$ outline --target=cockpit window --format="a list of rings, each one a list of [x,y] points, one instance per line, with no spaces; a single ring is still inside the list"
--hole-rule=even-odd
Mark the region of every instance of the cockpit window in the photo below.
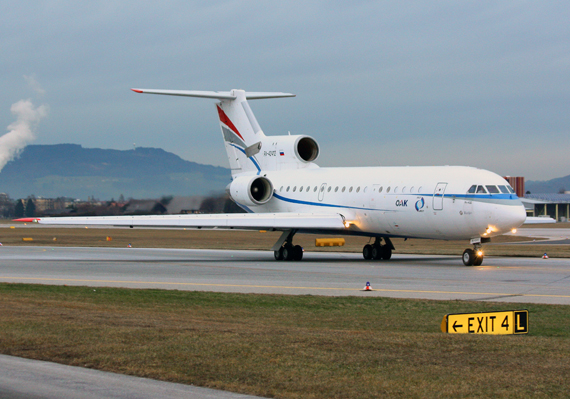
[[[467,192],[467,193],[471,193],[471,194],[476,192],[477,187],[476,185],[472,185]]]
[[[515,194],[515,193],[514,189],[510,186],[508,186],[508,190],[509,190],[511,194]]]
[[[487,185],[486,187],[489,193],[491,194],[495,194],[499,193],[499,189],[496,186],[492,185]]]
[[[480,184],[477,188],[477,193],[481,193],[486,194],[487,192],[483,186],[481,185]]]
[[[504,185],[499,185],[498,188],[500,189],[501,193],[508,194],[509,192],[506,186]]]

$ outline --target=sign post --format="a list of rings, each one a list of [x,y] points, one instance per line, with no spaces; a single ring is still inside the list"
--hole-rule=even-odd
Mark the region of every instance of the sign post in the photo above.
[[[529,320],[528,315],[528,310],[516,310],[512,311],[485,312],[477,313],[471,313],[449,314],[445,315],[441,324],[441,329],[443,333],[460,334],[489,334],[496,335],[519,334],[524,334],[528,333]]]

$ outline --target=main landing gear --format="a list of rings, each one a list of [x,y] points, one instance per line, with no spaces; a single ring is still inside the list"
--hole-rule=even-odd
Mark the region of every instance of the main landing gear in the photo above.
[[[364,246],[363,251],[363,255],[364,259],[369,260],[379,260],[381,259],[386,260],[390,260],[394,246],[389,238],[384,238],[385,244],[382,245],[382,237],[376,237],[374,244],[368,244]]]
[[[273,247],[275,259],[277,260],[294,261],[298,261],[302,260],[303,256],[303,248],[299,245],[293,245],[292,239],[295,234],[297,230],[292,230],[288,231],[284,231],[280,238]]]
[[[484,257],[484,253],[483,253],[481,244],[475,244],[473,249],[466,249],[463,253],[462,259],[465,266],[479,266],[482,264]]]

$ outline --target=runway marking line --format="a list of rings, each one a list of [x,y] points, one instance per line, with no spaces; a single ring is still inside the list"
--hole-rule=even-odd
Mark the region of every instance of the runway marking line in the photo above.
[[[47,278],[11,277],[0,276],[0,279],[48,281],[73,282],[96,283],[109,283],[132,284],[156,284],[171,285],[194,286],[227,287],[256,288],[302,289],[321,290],[361,291],[363,289],[355,288],[314,287],[273,286],[263,285],[214,284],[210,283],[191,283],[169,282],[137,281],[113,280],[99,280],[77,279]],[[527,294],[499,293],[466,292],[452,291],[406,290],[382,289],[377,288],[371,291],[384,292],[419,293],[440,294],[484,295],[507,296],[536,297],[570,298],[570,295]]]

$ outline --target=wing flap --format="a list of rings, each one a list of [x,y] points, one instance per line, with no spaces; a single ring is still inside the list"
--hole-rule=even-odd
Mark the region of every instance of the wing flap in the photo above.
[[[271,213],[261,214],[249,213],[247,214],[209,214],[187,215],[165,215],[131,216],[62,217],[44,218],[29,218],[19,219],[15,221],[28,222],[34,222],[47,225],[95,225],[139,227],[164,227],[197,228],[246,229],[256,230],[261,229],[273,229],[277,230],[298,229],[310,230],[315,229],[344,229],[344,217],[339,214],[287,213]]]

